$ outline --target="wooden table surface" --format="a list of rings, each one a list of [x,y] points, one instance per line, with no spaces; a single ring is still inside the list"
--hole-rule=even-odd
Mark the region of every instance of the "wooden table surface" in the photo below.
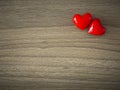
[[[0,90],[120,90],[120,0],[0,0]],[[83,13],[88,12],[92,13],[93,17],[97,17],[101,19],[101,21],[107,30],[105,35],[98,37],[87,34],[87,30],[81,31],[74,26],[71,20],[72,16],[76,13],[85,14]]]

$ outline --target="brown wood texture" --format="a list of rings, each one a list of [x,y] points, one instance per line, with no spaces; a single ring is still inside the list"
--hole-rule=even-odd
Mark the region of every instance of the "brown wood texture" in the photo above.
[[[120,0],[0,0],[0,90],[120,90]],[[92,12],[93,17],[97,17],[101,19],[101,21],[106,28],[106,34],[102,36],[98,37],[87,34],[87,29],[83,31],[78,30],[73,24],[71,20],[72,16],[76,13],[82,14],[86,12]]]

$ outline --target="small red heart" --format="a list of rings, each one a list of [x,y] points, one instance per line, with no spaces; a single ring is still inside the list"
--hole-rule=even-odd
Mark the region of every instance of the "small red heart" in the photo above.
[[[86,13],[82,16],[78,14],[75,14],[73,17],[73,21],[74,23],[79,29],[84,30],[87,26],[88,28],[88,26],[91,22],[92,21],[92,17],[90,13]]]
[[[105,33],[105,29],[102,25],[99,19],[97,18],[95,18],[90,25],[89,30],[88,28],[88,33],[94,35],[101,35]]]

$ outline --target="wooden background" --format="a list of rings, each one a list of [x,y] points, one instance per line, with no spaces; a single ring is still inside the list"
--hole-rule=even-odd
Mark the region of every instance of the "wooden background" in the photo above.
[[[120,0],[0,0],[0,90],[120,90]],[[87,30],[85,31],[80,31],[75,27],[71,21],[72,16],[76,13],[82,14],[86,12],[91,12],[93,16],[100,18],[103,24],[107,30],[105,35],[98,37],[87,34]]]

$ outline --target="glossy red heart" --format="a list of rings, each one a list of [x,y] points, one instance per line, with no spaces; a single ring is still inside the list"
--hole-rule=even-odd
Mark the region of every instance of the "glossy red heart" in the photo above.
[[[87,26],[88,28],[88,26],[91,22],[92,21],[92,17],[90,13],[86,13],[82,16],[78,14],[75,14],[72,19],[74,23],[79,29],[84,30]]]
[[[88,28],[88,33],[94,35],[101,35],[105,33],[105,29],[102,25],[99,19],[97,18],[95,18],[90,25],[89,30]]]

